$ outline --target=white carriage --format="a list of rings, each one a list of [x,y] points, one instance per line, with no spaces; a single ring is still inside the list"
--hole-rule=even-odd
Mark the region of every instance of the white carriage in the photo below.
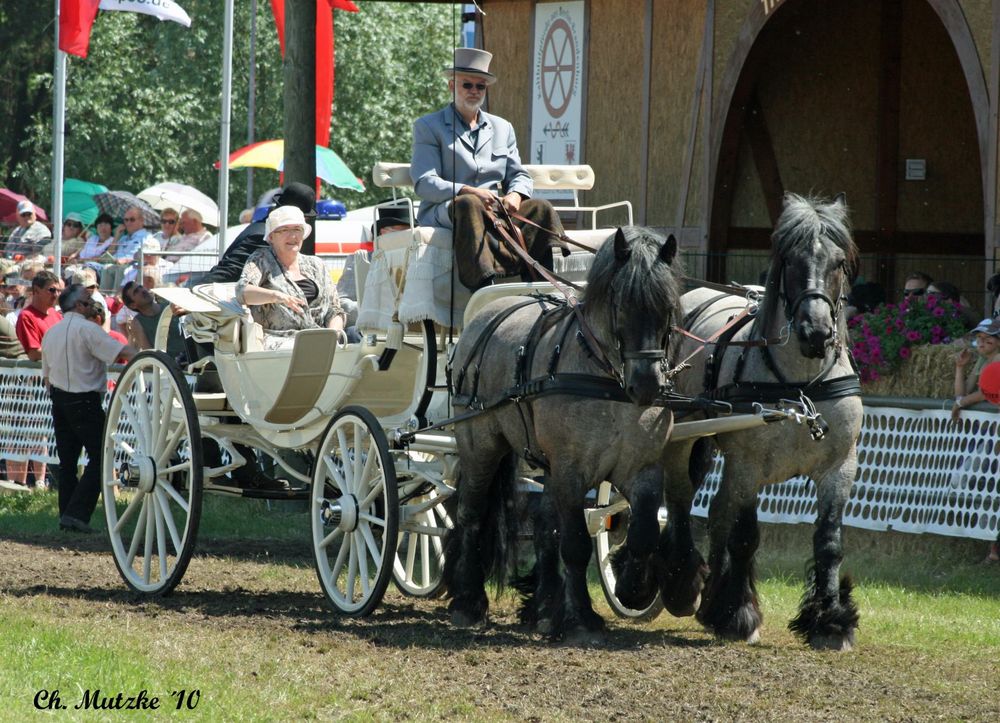
[[[413,227],[375,238],[371,260],[360,253],[355,260],[362,342],[340,346],[338,332],[323,329],[298,332],[290,349],[264,350],[263,331],[234,298],[234,284],[205,284],[191,289],[157,288],[158,296],[185,309],[184,333],[213,352],[182,370],[161,350],[137,355],[120,375],[108,409],[102,474],[104,506],[116,565],[127,584],[136,591],[155,595],[170,592],[182,578],[194,549],[204,492],[267,498],[308,500],[316,568],[323,592],[338,612],[355,616],[368,615],[379,603],[391,578],[406,595],[431,596],[440,592],[444,534],[451,525],[447,503],[457,479],[457,453],[452,429],[436,427],[451,414],[445,371],[449,340],[480,307],[499,296],[552,292],[548,284],[510,283],[482,289],[471,298],[454,274],[449,232]],[[569,235],[595,249],[614,229],[597,227],[597,213],[617,207],[631,220],[629,204],[581,208],[576,193],[594,185],[590,167],[529,167],[538,188],[572,190],[573,204],[562,208],[585,216],[584,228]],[[618,615],[647,616],[659,610],[631,611],[616,602],[609,558],[628,505],[605,483],[588,513],[588,524],[596,540],[602,587]],[[227,475],[249,461],[239,448],[250,448],[273,461],[293,483],[288,490],[246,490],[235,485]],[[373,174],[377,186],[392,188],[411,185],[406,164],[377,164]],[[560,273],[580,280],[589,264],[590,254],[580,251],[556,262]],[[720,427],[711,427],[678,425],[676,434],[711,434]],[[203,391],[211,369],[217,372],[222,390]],[[309,461],[308,472],[295,465],[295,456]],[[743,426],[764,422],[741,414]],[[207,444],[220,451],[206,460]],[[411,204],[405,197],[391,203]]]

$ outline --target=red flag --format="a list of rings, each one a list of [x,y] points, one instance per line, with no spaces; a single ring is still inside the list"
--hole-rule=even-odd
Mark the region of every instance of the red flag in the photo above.
[[[330,126],[335,83],[334,72],[334,48],[333,9],[339,9],[358,13],[358,7],[350,0],[316,0],[316,64],[315,68],[316,96],[315,118],[316,122],[316,144],[328,147],[330,135]],[[271,0],[272,9],[275,19],[282,55],[285,53],[284,34],[284,0]]]
[[[100,0],[58,0],[60,4],[59,17],[59,49],[67,53],[85,58],[88,53],[91,29],[97,13]]]

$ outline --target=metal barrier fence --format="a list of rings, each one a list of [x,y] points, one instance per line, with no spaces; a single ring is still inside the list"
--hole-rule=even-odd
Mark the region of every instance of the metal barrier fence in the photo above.
[[[845,525],[873,530],[893,530],[912,533],[929,533],[987,540],[995,539],[1000,527],[1000,417],[993,411],[963,410],[961,422],[954,425],[941,400],[896,400],[867,398],[859,446],[859,469],[845,513]],[[7,460],[56,462],[49,397],[43,385],[39,363],[0,361],[0,455]],[[810,479],[799,477],[764,489],[759,498],[759,516],[762,521],[776,523],[812,523],[815,519],[815,486]],[[718,459],[707,480],[695,498],[693,514],[707,517],[708,507],[721,481],[722,459]]]

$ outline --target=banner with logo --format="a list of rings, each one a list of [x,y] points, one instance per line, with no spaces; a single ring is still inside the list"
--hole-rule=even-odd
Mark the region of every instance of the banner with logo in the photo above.
[[[571,165],[583,163],[582,152],[582,85],[584,69],[584,36],[585,0],[575,0],[567,2],[538,3],[535,7],[531,132],[530,154],[521,149],[523,163]],[[567,197],[566,190],[537,194],[548,197]]]
[[[105,11],[122,11],[146,14],[156,17],[162,21],[167,20],[179,23],[190,28],[191,20],[185,10],[172,0],[101,0],[99,8]]]

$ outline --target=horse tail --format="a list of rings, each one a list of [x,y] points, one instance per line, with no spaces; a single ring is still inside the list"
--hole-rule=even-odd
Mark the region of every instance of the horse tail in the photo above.
[[[516,483],[519,457],[511,450],[503,457],[498,465],[488,494],[491,513],[487,515],[482,528],[482,560],[484,572],[487,579],[492,579],[500,591],[505,587],[510,566],[516,558],[516,553],[512,559],[510,555],[512,550],[516,551],[519,533],[519,520]]]
[[[468,538],[471,531],[463,529],[462,519],[463,483],[459,481],[457,494],[459,502],[455,528],[449,531],[445,538],[443,581],[453,596],[457,587],[461,587],[466,579],[475,578],[483,580],[492,579],[501,590],[506,586],[507,572],[511,562],[509,555],[511,548],[516,546],[519,533],[519,517],[517,508],[516,489],[518,458],[514,451],[509,451],[499,461],[485,494],[485,499],[475,502],[484,512],[472,539]]]

